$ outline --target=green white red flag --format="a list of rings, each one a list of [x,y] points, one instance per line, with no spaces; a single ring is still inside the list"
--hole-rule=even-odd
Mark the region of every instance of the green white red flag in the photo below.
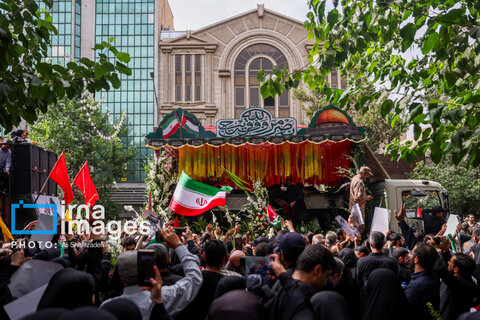
[[[186,124],[186,119],[182,112],[182,119],[179,120],[176,116],[169,119],[163,124],[161,125],[163,137],[167,139],[173,134],[182,126]]]
[[[187,216],[194,216],[199,215],[217,206],[226,206],[226,191],[233,190],[229,187],[225,187],[219,189],[209,185],[201,183],[189,177],[183,170],[178,182],[169,206],[171,210],[180,215]]]

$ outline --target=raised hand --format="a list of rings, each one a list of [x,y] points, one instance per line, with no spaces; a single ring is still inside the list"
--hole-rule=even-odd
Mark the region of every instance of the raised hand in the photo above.
[[[194,238],[193,234],[192,233],[192,232],[189,227],[186,227],[185,230],[186,231],[182,233],[182,235],[185,240],[185,242],[190,241],[188,240],[193,240]]]
[[[404,221],[406,208],[406,204],[404,203],[402,203],[401,209],[399,213],[396,208],[394,211],[394,215],[398,222]]]
[[[181,241],[176,234],[173,229],[173,227],[169,227],[164,229],[159,229],[159,232],[162,237],[164,241],[166,246],[174,249],[181,245],[182,245]]]
[[[268,257],[274,259],[268,264],[272,267],[273,273],[274,271],[275,276],[279,277],[282,273],[286,272],[286,270],[285,268],[280,261],[279,255],[277,254],[273,254]]]
[[[152,285],[152,287],[150,291],[150,297],[153,302],[157,304],[161,304],[162,302],[161,290],[163,283],[160,273],[156,265],[154,265],[155,277],[155,279],[151,278],[150,277],[150,281]]]
[[[25,257],[23,248],[19,250],[12,254],[11,259],[11,265],[14,266],[20,267],[27,259]]]

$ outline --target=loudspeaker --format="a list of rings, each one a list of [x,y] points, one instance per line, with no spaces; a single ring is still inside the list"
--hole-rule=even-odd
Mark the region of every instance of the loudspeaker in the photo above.
[[[11,149],[12,155],[10,179],[10,192],[11,198],[17,198],[21,195],[34,194],[38,194],[46,180],[56,161],[57,157],[55,153],[46,150],[32,144],[23,143],[21,144],[13,144]],[[57,196],[57,184],[53,181],[49,181],[41,193],[43,195]]]

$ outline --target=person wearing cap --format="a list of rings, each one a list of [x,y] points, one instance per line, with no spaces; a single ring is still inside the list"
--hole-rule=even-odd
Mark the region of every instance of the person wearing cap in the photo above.
[[[370,201],[374,198],[370,195],[367,197],[365,187],[365,181],[371,176],[373,176],[369,167],[364,166],[360,168],[359,173],[352,178],[350,185],[349,208],[350,213],[353,206],[358,203],[362,212],[363,219],[365,222],[365,207],[366,201]]]
[[[283,266],[285,267],[287,274],[291,276],[294,272],[296,267],[297,261],[300,255],[304,250],[306,245],[305,240],[299,233],[293,232],[289,232],[281,237],[281,238],[275,252],[279,255],[280,260]]]

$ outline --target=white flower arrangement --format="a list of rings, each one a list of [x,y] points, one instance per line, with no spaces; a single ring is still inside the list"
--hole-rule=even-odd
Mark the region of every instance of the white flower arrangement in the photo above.
[[[153,159],[148,159],[148,164],[145,168],[145,172],[147,173],[147,177],[145,181],[147,197],[144,207],[144,211],[148,209],[148,195],[152,194],[152,209],[157,212],[160,218],[166,219],[170,220],[171,213],[168,209],[169,202],[172,195],[172,187],[176,182],[176,177],[175,170],[173,170],[173,159],[163,148],[158,156],[154,155]]]
[[[261,237],[266,237],[275,232],[273,228],[269,228],[267,208],[267,205],[269,201],[267,189],[262,186],[262,181],[258,180],[253,183],[253,194],[247,195],[247,203],[243,206],[242,212],[246,213],[248,222],[247,223],[249,229],[254,231],[252,232],[256,238]]]
[[[121,239],[119,238],[113,238],[113,237],[109,235],[106,241],[106,243],[109,247],[111,254],[111,260],[113,265],[117,264],[116,263],[116,261],[121,252],[122,252],[123,248],[121,244]]]

